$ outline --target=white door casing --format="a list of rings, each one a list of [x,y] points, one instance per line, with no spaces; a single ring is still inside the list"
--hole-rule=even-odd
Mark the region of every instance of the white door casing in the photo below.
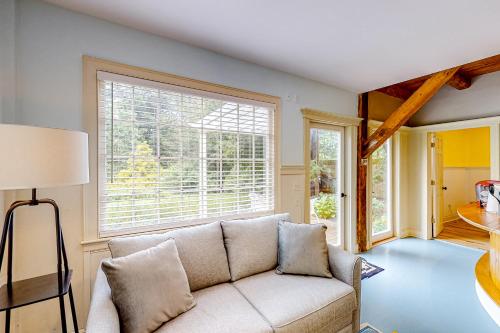
[[[443,218],[443,206],[444,208],[443,199],[443,152],[442,139],[438,133],[433,132],[429,134],[430,139],[429,141],[431,153],[431,178],[432,200],[432,236],[437,237],[444,227]]]

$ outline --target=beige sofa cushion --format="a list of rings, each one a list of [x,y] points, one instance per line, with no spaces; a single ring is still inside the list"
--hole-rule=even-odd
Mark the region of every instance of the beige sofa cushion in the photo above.
[[[291,221],[289,213],[285,213],[245,220],[225,221],[221,222],[224,238],[224,242],[227,252],[231,275],[231,282],[248,276],[273,269],[278,265],[278,221]]]
[[[113,258],[127,255],[156,245],[164,241],[169,238],[174,238],[180,258],[186,272],[191,290],[194,291],[221,283],[229,281],[230,277],[228,262],[224,245],[220,221],[208,224],[199,226],[177,229],[163,234],[145,235],[113,239],[108,244]]]
[[[117,258],[126,256],[155,246],[161,243],[166,241],[169,237],[164,234],[157,234],[123,237],[111,239],[108,243],[108,247],[111,253],[112,258]]]
[[[172,320],[165,324],[157,330],[157,333],[209,333],[213,332],[222,333],[269,333],[274,332],[270,326],[232,285],[228,283],[224,283],[194,292],[193,295],[197,303],[196,307]]]
[[[111,289],[111,297],[118,310],[122,333],[146,333],[153,332],[164,323],[193,308],[196,304],[190,291],[186,274],[180,260],[174,240],[169,239],[164,242],[151,248],[137,252],[127,256],[108,260],[102,262],[102,268],[106,276]]]
[[[243,295],[271,325],[275,332],[335,332],[352,323],[352,315],[357,303],[355,291],[351,286],[333,278],[325,278],[309,276],[289,275],[278,275],[273,270],[233,282],[235,286]]]

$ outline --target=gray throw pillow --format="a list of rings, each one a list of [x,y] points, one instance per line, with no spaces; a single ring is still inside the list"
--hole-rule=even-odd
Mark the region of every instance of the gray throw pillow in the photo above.
[[[164,323],[189,310],[195,306],[195,301],[190,291],[186,274],[180,260],[174,240],[169,238],[168,240],[154,247],[131,254],[127,256],[108,260],[102,262],[102,268],[110,285],[112,301],[117,308],[120,320],[121,332],[126,333],[147,333],[155,331]]]
[[[227,254],[231,276],[231,281],[235,281],[248,276],[270,270],[275,269],[278,263],[278,221],[291,221],[289,214],[285,213],[245,220],[225,221],[221,222]]]
[[[278,234],[279,242],[279,264],[276,271],[279,275],[284,273],[293,274],[309,275],[323,277],[332,277],[329,267],[328,254],[328,246],[326,240],[326,231],[327,227],[323,224],[297,224],[280,221]]]

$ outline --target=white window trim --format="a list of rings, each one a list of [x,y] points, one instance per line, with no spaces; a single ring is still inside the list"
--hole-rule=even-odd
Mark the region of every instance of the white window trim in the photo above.
[[[279,97],[272,96],[191,79],[138,67],[131,66],[87,56],[83,56],[83,102],[84,126],[89,135],[89,153],[90,183],[84,187],[84,239],[82,244],[88,244],[105,241],[111,237],[142,233],[148,233],[167,230],[195,224],[201,224],[220,219],[216,218],[190,223],[183,222],[174,224],[153,226],[130,230],[124,232],[100,233],[99,229],[98,210],[98,157],[97,153],[98,142],[97,138],[98,132],[98,71],[127,76],[132,80],[145,80],[151,84],[166,84],[174,86],[180,89],[188,89],[200,91],[208,95],[214,94],[227,96],[235,100],[252,100],[252,103],[259,103],[267,106],[272,105],[275,111],[274,120],[274,212],[281,212],[280,193],[280,157],[281,101]],[[258,212],[260,213],[241,214],[236,217],[241,218],[258,216],[273,212]]]

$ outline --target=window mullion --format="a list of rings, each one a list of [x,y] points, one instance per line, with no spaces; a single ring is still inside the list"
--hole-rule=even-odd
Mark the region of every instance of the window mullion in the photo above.
[[[252,160],[252,190],[255,195],[255,164],[256,156],[255,143],[256,123],[256,117],[255,106],[253,106],[252,109],[252,133],[253,131],[252,140],[252,149],[253,153]],[[255,207],[251,207],[253,212],[254,210],[255,212]],[[251,195],[250,198],[252,197]]]
[[[222,103],[219,113],[219,162],[219,197],[222,197],[223,193],[222,194],[223,182],[223,151],[222,153],[223,140],[222,129],[223,105]],[[222,212],[221,205],[221,200],[217,200],[218,202],[218,212],[220,216]]]
[[[155,126],[156,132],[156,151],[157,171],[156,188],[157,196],[156,194],[157,204],[156,208],[157,212],[157,224],[159,224],[161,218],[160,213],[161,201],[160,196],[161,198],[161,158],[160,153],[161,155],[160,145],[161,141],[160,132],[160,110],[161,106],[160,97],[160,90],[157,90],[156,112],[155,117],[156,122]]]
[[[132,154],[132,184],[131,188],[132,192],[131,199],[133,208],[132,221],[133,226],[138,222],[136,218],[135,195],[136,191],[135,189],[136,163],[135,156],[136,158],[135,125],[135,87],[132,87],[132,98],[131,102],[132,118],[132,125],[131,129],[132,133],[131,143],[132,147],[131,146]]]
[[[240,191],[241,193],[240,186],[240,104],[238,104],[237,107],[237,125],[236,146],[236,198],[237,196],[236,203],[236,207],[237,213],[240,213]]]

